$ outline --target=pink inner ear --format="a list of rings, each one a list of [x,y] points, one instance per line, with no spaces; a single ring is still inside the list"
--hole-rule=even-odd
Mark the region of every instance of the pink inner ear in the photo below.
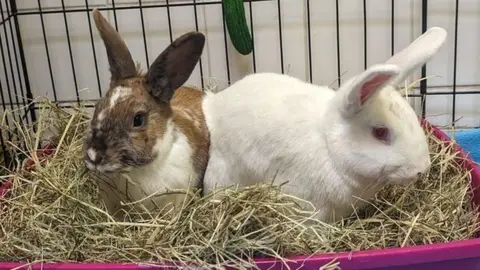
[[[388,74],[382,74],[374,76],[374,77],[363,84],[360,90],[360,101],[362,105],[363,105],[366,100],[377,90],[380,85],[382,85],[392,77],[394,75]]]

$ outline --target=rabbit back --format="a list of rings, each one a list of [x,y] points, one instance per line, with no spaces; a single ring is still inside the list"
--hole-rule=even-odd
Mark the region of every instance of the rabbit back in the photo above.
[[[210,156],[204,180],[204,192],[208,193],[219,187],[238,186],[247,186],[258,183],[270,183],[274,180],[276,184],[287,182],[283,187],[284,191],[302,198],[320,198],[315,204],[325,204],[323,193],[330,194],[343,190],[328,182],[329,176],[325,177],[325,171],[334,171],[329,162],[322,133],[317,129],[329,107],[331,101],[335,95],[335,91],[326,87],[316,86],[286,75],[270,73],[259,73],[250,75],[231,85],[228,91],[223,91],[206,98],[203,103],[206,121],[210,132]],[[349,196],[339,193],[335,198]],[[330,213],[321,213],[318,215],[327,215]]]

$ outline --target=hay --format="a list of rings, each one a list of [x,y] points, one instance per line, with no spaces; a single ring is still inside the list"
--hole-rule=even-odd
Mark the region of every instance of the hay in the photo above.
[[[8,196],[0,200],[2,207],[0,222],[0,261],[37,261],[48,262],[71,261],[94,262],[139,262],[144,263],[173,262],[213,267],[228,264],[243,268],[254,266],[249,258],[270,256],[283,258],[294,255],[308,255],[319,252],[349,251],[437,243],[474,238],[479,225],[479,215],[472,210],[468,190],[471,176],[454,161],[455,153],[451,151],[452,145],[443,145],[435,136],[429,135],[433,164],[431,171],[425,179],[407,187],[386,187],[372,200],[372,204],[355,212],[350,218],[332,225],[315,222],[310,227],[304,224],[313,213],[313,209],[301,209],[297,206],[299,199],[281,193],[281,187],[262,185],[239,189],[224,190],[228,194],[220,201],[198,196],[187,202],[180,213],[159,213],[158,217],[140,220],[133,214],[125,222],[116,222],[106,212],[105,207],[97,198],[98,190],[95,184],[99,177],[85,170],[82,160],[82,139],[88,119],[81,107],[71,111],[61,110],[46,100],[41,103],[43,108],[37,127],[39,131],[35,134],[25,125],[23,134],[29,148],[28,153],[34,153],[37,148],[47,142],[39,140],[46,129],[61,135],[51,138],[58,149],[46,162],[34,154],[36,170],[20,170],[11,172],[12,188]]]

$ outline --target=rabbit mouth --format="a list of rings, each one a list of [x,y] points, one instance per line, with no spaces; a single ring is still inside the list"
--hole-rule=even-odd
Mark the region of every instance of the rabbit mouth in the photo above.
[[[119,173],[128,171],[128,168],[119,164],[97,164],[97,165],[93,163],[88,160],[85,160],[85,164],[88,169],[92,171],[96,171],[102,173]]]
[[[412,173],[412,170],[407,170],[403,171],[397,171],[399,172],[393,174],[389,177],[389,181],[390,183],[399,185],[403,186],[407,186],[417,181],[422,178],[423,175],[420,173]]]

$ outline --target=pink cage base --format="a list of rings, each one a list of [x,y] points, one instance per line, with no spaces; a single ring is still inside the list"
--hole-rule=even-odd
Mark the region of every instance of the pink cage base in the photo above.
[[[401,248],[393,248],[378,250],[321,254],[313,256],[301,256],[289,258],[287,262],[290,269],[318,269],[334,259],[341,264],[338,269],[345,270],[357,269],[387,270],[398,270],[403,269],[414,270],[419,269],[426,270],[469,269],[480,269],[480,238],[470,240],[458,241],[447,243]],[[21,262],[6,263],[0,263],[0,270],[14,269],[77,270],[116,269],[130,270],[137,269],[177,269],[177,267],[161,265],[156,266],[127,263],[60,263],[27,265]],[[472,172],[472,186],[475,190],[473,196],[473,204],[480,206],[480,170],[462,149],[456,144],[456,148],[460,153],[460,159],[463,166]],[[287,269],[282,261],[275,259],[259,259],[255,261],[260,269],[270,270]],[[446,134],[423,119],[421,124],[428,128],[432,128],[435,136],[446,142],[452,141]]]

